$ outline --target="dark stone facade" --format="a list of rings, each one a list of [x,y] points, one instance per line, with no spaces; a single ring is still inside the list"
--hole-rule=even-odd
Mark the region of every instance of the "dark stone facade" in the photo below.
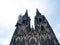
[[[52,29],[44,15],[40,15],[42,14],[38,11],[38,8],[37,10],[34,22],[35,22],[35,29],[32,27],[31,29],[30,24],[30,17],[28,15],[28,11],[25,11],[27,12],[23,15],[25,16],[22,16],[20,15],[17,22],[15,31],[11,40],[10,45],[59,45],[59,43]]]

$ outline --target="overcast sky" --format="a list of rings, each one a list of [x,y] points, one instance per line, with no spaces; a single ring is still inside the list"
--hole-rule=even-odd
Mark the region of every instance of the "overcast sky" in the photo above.
[[[46,17],[54,32],[59,42],[60,42],[60,0],[0,0],[0,45],[9,45],[11,39],[14,31],[15,31],[15,24],[17,23],[18,17],[20,14],[23,15],[24,15],[24,14],[26,10],[27,9],[28,9],[28,13],[31,19],[31,25],[34,25],[34,17],[36,14],[36,9],[37,7],[39,11],[42,15],[46,15],[44,16]]]

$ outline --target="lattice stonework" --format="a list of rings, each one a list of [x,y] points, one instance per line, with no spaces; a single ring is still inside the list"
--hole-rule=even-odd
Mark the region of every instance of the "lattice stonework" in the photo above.
[[[17,22],[15,31],[11,40],[10,45],[59,45],[59,43],[52,29],[44,15],[40,15],[42,14],[38,11],[38,8],[37,10],[34,22],[35,24],[35,29],[32,27],[31,29],[30,24],[30,17],[28,16],[28,12],[27,10],[25,14],[23,15],[25,16],[22,16],[20,15]]]

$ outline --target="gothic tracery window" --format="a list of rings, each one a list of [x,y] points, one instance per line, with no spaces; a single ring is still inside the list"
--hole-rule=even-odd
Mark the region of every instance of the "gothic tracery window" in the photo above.
[[[25,39],[20,40],[20,38],[17,38],[15,44],[16,45],[26,45]]]
[[[45,45],[45,39],[44,41],[43,37],[41,37],[40,44],[41,45]]]
[[[25,24],[26,24],[26,20],[23,20],[22,23]]]
[[[47,37],[47,45],[51,45],[51,39],[50,41],[49,37]]]
[[[20,45],[20,38],[18,36],[16,39],[15,45]]]
[[[41,29],[42,31],[45,30],[43,25],[42,27],[41,25]]]
[[[42,22],[42,20],[43,19],[39,18],[39,22]]]
[[[26,43],[24,39],[20,42],[20,45],[26,45]]]
[[[37,44],[34,39],[31,39],[30,44],[28,45],[37,45]]]

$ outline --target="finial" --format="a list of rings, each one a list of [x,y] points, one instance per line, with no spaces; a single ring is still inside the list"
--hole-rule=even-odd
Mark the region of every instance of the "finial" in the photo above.
[[[41,15],[41,14],[38,9],[36,9],[37,13],[36,11],[36,15]]]
[[[26,10],[25,15],[26,16],[28,16],[28,10]]]

